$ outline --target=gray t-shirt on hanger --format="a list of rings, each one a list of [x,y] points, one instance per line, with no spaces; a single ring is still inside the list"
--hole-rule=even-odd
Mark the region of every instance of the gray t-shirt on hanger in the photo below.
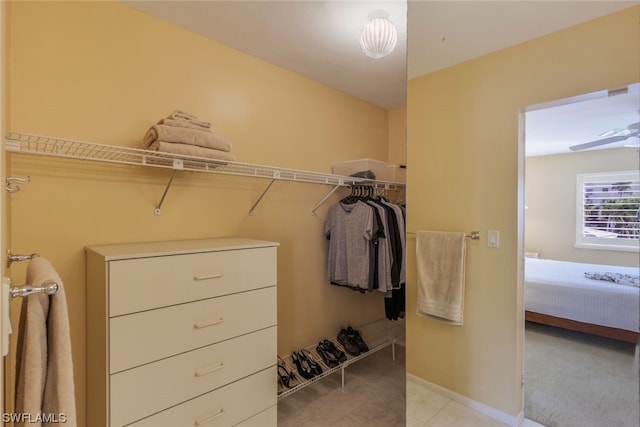
[[[370,242],[373,236],[374,221],[372,207],[358,200],[355,204],[336,203],[329,208],[325,222],[324,234],[329,240],[328,263],[328,277],[333,284],[360,288],[364,290],[368,290],[370,265]]]

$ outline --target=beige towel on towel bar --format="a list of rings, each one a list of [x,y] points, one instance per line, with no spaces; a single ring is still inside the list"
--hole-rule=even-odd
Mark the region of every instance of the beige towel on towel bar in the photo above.
[[[15,427],[24,426],[58,426],[75,427],[77,424],[69,320],[63,283],[47,259],[35,256],[29,263],[26,283],[33,286],[40,286],[50,280],[58,284],[58,292],[51,296],[43,293],[31,295],[23,298],[19,331],[18,335],[16,395],[15,410],[17,414],[31,414],[25,423],[15,423]],[[44,422],[32,422],[40,420]]]
[[[420,231],[416,233],[416,257],[418,290],[417,313],[424,316],[434,316],[451,324],[462,325],[463,321],[465,274],[465,252],[466,248],[465,233]]]
[[[200,130],[184,127],[180,127],[156,124],[151,126],[144,137],[144,145],[148,147],[157,140],[161,141],[186,144],[228,152],[231,150],[231,145],[228,141],[211,131]]]
[[[154,141],[149,147],[150,150],[174,154],[198,157],[206,158],[225,161],[235,161],[235,157],[232,153],[224,151],[200,147],[192,145],[162,141]],[[221,164],[225,164],[223,161]]]

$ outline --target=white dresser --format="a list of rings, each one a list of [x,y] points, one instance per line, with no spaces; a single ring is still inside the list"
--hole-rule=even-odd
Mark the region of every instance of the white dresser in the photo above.
[[[276,370],[277,346],[276,276],[278,243],[238,238],[193,240],[93,246],[86,247],[87,265],[87,425],[116,427],[125,425],[154,427],[209,426],[275,427],[277,394]]]

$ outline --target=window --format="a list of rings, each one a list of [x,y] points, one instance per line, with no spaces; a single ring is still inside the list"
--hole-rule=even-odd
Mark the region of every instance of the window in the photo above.
[[[577,174],[577,223],[576,247],[586,248],[631,251],[638,251],[640,244],[640,175],[638,171],[585,174]]]

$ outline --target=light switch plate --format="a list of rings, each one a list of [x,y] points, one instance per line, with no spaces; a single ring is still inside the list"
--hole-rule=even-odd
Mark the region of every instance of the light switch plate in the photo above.
[[[487,235],[487,247],[492,248],[499,248],[499,231],[497,230],[488,230]]]

